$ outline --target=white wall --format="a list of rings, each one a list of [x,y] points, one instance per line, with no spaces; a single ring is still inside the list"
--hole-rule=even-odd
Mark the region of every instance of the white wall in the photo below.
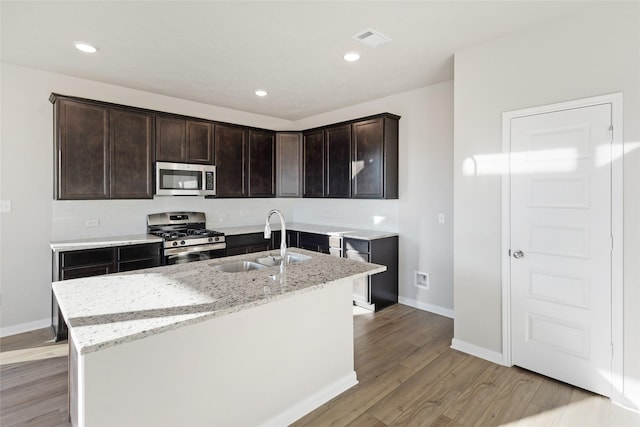
[[[640,8],[640,2],[617,3],[607,2],[601,9],[590,8],[581,15],[522,32],[456,53],[455,64],[454,234],[455,339],[483,351],[499,355],[501,351],[501,176],[468,176],[463,173],[463,161],[471,156],[501,152],[501,112],[617,92],[624,92],[624,137],[627,153],[624,159],[624,238],[624,291],[625,301],[624,324],[625,394],[640,408],[640,278],[640,148]]]
[[[408,303],[452,315],[452,203],[451,189],[453,83],[449,82],[397,95],[294,123],[283,120],[250,114],[8,64],[1,63],[0,200],[11,200],[12,212],[0,214],[0,287],[1,295],[0,336],[46,326],[50,324],[51,240],[60,240],[144,233],[147,213],[174,210],[200,210],[207,213],[208,226],[212,228],[262,223],[267,210],[274,207],[283,210],[288,221],[322,223],[400,232],[400,293]],[[404,116],[400,123],[400,200],[379,201],[286,199],[214,200],[189,197],[146,200],[84,201],[52,201],[53,174],[52,107],[47,98],[51,92],[277,130],[299,130],[387,111]],[[412,284],[414,270],[430,272],[433,290],[419,292]],[[438,211],[446,214],[448,223],[440,226],[436,220]],[[99,227],[85,227],[86,219],[99,219]],[[20,179],[26,169],[30,179]]]
[[[376,201],[370,200],[365,204],[354,201],[333,200],[320,202],[306,199],[295,201],[294,210],[295,221],[338,224],[347,226],[397,231],[399,235],[400,299],[403,303],[448,316],[453,316],[453,221],[452,172],[453,148],[453,82],[450,81],[398,94],[295,122],[295,128],[304,129],[385,112],[400,115],[399,130],[399,200]],[[429,273],[431,285],[429,291],[413,286],[415,270]],[[438,224],[438,213],[445,213],[445,224]],[[387,218],[381,223],[376,225],[375,216]]]

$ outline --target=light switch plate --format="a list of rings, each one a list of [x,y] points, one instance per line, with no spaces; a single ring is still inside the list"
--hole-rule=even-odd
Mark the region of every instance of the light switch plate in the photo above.
[[[5,213],[11,212],[11,200],[0,200],[0,213]]]

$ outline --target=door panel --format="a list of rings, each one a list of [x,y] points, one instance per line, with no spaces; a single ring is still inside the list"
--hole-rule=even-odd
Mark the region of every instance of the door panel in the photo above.
[[[511,119],[511,251],[517,257],[511,256],[511,323],[512,361],[516,365],[607,396],[611,393],[611,161],[602,157],[611,143],[611,104],[603,104]]]

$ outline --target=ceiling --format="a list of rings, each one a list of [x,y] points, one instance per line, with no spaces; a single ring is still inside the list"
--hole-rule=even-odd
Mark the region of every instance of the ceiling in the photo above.
[[[3,1],[1,5],[1,60],[6,62],[179,98],[293,121],[389,95],[453,79],[453,54],[460,49],[577,12],[593,3],[569,1],[422,1],[394,2],[372,1],[194,1]],[[373,48],[352,39],[354,35],[371,27],[390,38],[392,42]],[[75,49],[73,41],[85,41],[98,47],[98,53],[88,55]],[[343,61],[343,53],[353,50],[361,52],[361,59],[353,64]],[[267,90],[269,95],[261,99],[253,93],[257,89]]]

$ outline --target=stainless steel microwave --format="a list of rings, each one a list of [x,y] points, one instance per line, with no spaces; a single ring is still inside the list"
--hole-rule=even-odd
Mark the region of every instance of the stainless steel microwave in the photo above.
[[[186,195],[207,196],[216,194],[216,185],[215,166],[209,165],[165,162],[156,162],[156,195],[165,196]]]

